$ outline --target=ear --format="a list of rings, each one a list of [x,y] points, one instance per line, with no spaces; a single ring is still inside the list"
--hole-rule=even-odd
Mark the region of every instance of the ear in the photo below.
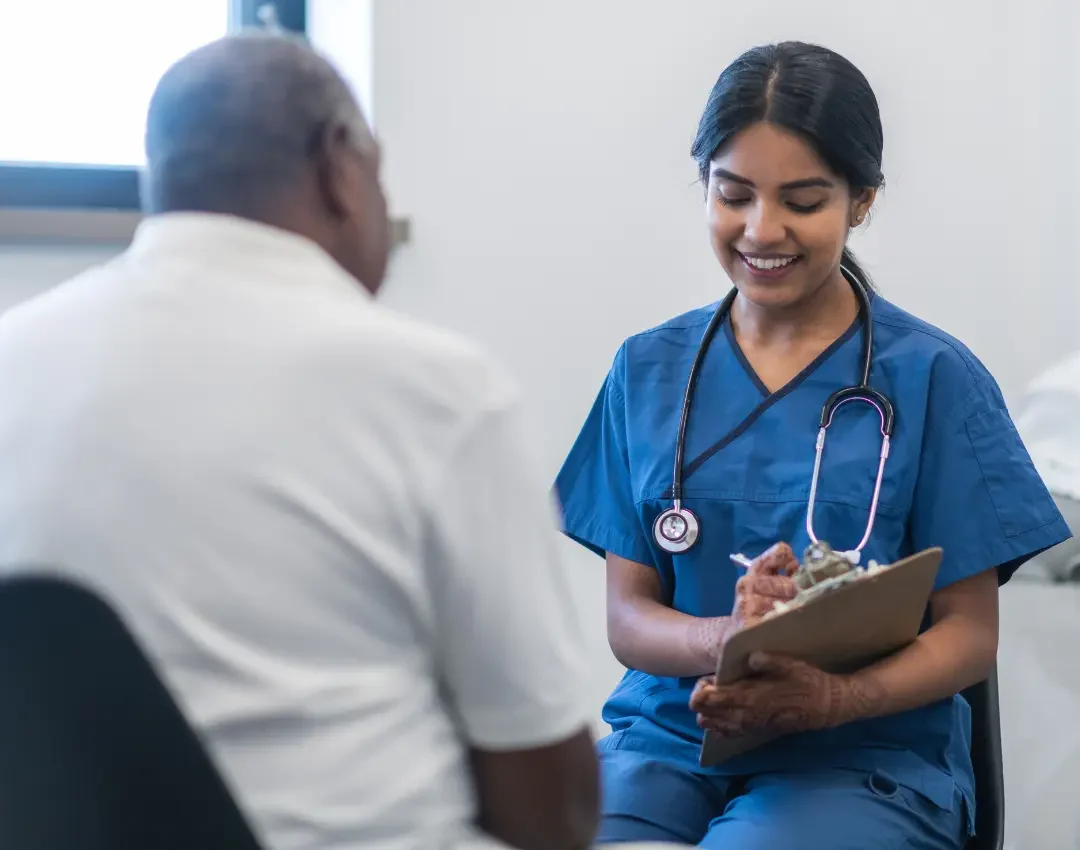
[[[312,145],[312,159],[314,167],[318,194],[330,215],[340,221],[347,219],[354,213],[352,200],[347,157],[349,152],[349,136],[347,128],[339,122],[326,124],[318,133]]]
[[[877,189],[867,188],[860,192],[852,199],[849,220],[849,227],[854,228],[859,226],[865,221],[876,198]]]

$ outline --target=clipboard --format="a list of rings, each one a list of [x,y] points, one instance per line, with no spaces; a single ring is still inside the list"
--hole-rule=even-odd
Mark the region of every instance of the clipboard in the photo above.
[[[941,548],[930,548],[903,559],[881,570],[842,585],[804,604],[761,621],[734,634],[725,645],[717,665],[716,680],[718,684],[729,684],[751,675],[748,658],[757,651],[788,656],[808,662],[827,672],[841,674],[853,672],[895,652],[912,643],[918,636],[943,553]],[[740,738],[720,738],[706,731],[699,758],[701,766],[712,766],[773,740],[778,736],[748,736]]]

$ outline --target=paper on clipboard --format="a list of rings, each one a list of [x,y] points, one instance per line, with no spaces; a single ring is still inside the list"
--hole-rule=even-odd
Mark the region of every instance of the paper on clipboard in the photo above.
[[[838,587],[805,604],[769,618],[736,633],[726,643],[718,663],[716,678],[717,684],[728,684],[750,675],[748,660],[753,653],[762,652],[801,659],[831,673],[853,672],[912,643],[918,636],[942,556],[941,548],[930,548],[895,563],[884,569]],[[768,742],[777,736],[763,737],[721,738],[706,732],[700,754],[701,766],[714,765]]]

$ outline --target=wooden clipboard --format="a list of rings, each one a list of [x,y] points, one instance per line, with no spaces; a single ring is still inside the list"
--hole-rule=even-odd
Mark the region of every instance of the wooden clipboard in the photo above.
[[[917,639],[942,557],[941,548],[930,548],[897,562],[885,569],[834,589],[804,604],[739,631],[728,640],[718,661],[716,680],[718,684],[728,684],[751,675],[748,660],[753,653],[764,652],[801,659],[831,673],[850,673],[903,648]],[[776,736],[765,737],[721,738],[706,732],[700,754],[701,766],[712,766],[773,740]]]

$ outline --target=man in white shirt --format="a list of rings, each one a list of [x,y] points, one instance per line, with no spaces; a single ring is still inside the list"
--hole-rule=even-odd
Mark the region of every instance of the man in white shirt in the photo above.
[[[298,40],[255,34],[216,42],[179,61],[161,80],[148,112],[145,202],[149,216],[125,254],[0,317],[0,564],[9,573],[28,563],[49,565],[101,591],[125,615],[203,738],[268,850],[462,847],[503,841],[524,848],[580,848],[591,840],[597,817],[598,777],[590,736],[583,642],[563,571],[547,489],[524,434],[519,390],[484,353],[459,339],[391,314],[372,302],[386,268],[389,232],[375,143],[349,90],[328,64]]]
[[[1053,495],[1063,516],[1072,528],[1080,528],[1080,351],[1038,376],[1029,387],[1015,424],[1042,478]],[[1039,555],[1031,564],[1041,568],[1055,581],[1080,581],[1080,540],[1073,538]]]

